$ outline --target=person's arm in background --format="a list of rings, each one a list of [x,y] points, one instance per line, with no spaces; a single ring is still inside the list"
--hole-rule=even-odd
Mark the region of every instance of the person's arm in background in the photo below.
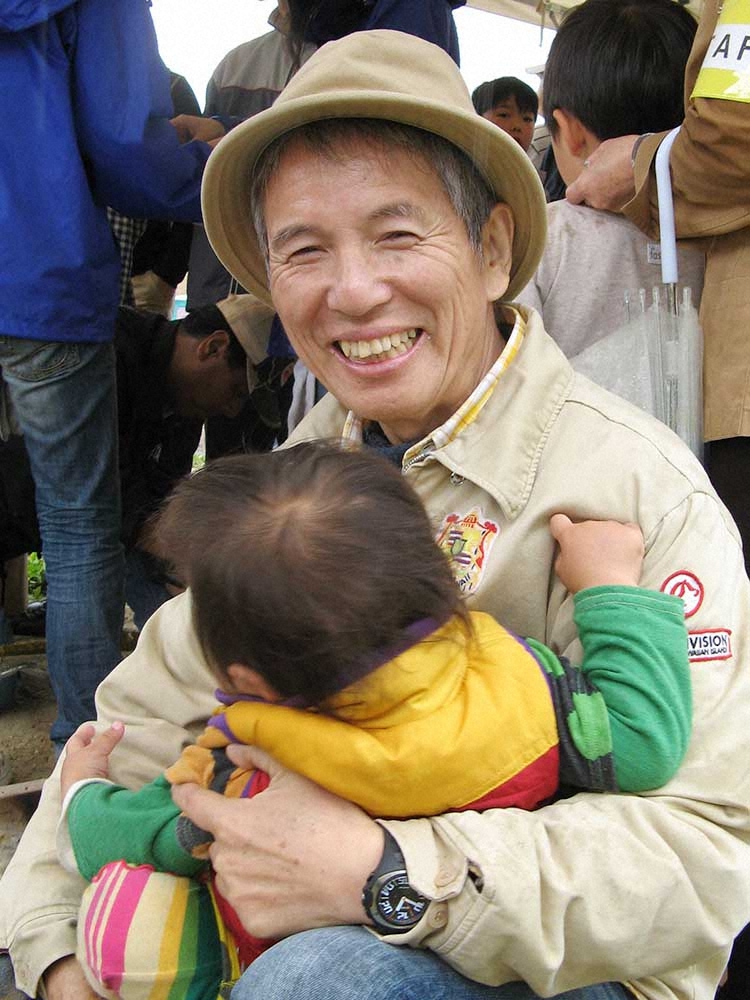
[[[716,27],[719,0],[707,0],[687,67],[685,80],[686,112],[682,128],[673,145],[670,156],[677,236],[694,237],[716,235],[746,227],[750,222],[750,117],[747,101],[690,96]],[[590,157],[588,166],[567,192],[568,200],[614,211],[621,211],[644,231],[654,234],[658,227],[658,210],[653,162],[658,148],[667,132],[646,136],[639,141],[633,166],[631,159],[637,137],[632,135],[605,141]]]
[[[82,0],[78,5],[74,36],[68,42],[74,48],[73,101],[81,153],[88,165],[90,183],[97,201],[130,216],[189,221],[200,221],[200,180],[211,147],[198,141],[181,145],[176,129],[170,123],[173,114],[168,72],[159,55],[155,33],[147,5],[133,0]]]
[[[192,223],[150,220],[146,230],[134,248],[132,283],[136,306],[160,312],[168,317],[176,289],[187,273],[193,228]],[[170,72],[170,91],[174,115],[186,114],[196,116],[201,116],[199,103],[188,81],[181,75]]]
[[[411,883],[433,901],[424,919],[410,932],[388,939],[391,943],[429,948],[468,978],[492,985],[522,979],[541,995],[552,995],[594,982],[657,980],[668,983],[673,969],[702,996],[719,981],[731,940],[746,921],[750,884],[750,774],[745,764],[750,752],[749,595],[740,546],[715,498],[695,492],[665,516],[647,539],[642,585],[658,590],[674,572],[685,570],[701,583],[702,599],[690,619],[691,633],[724,635],[731,648],[726,658],[709,662],[693,657],[694,731],[686,761],[666,787],[640,796],[583,793],[532,812],[515,809],[454,813],[435,818],[384,822],[404,852]],[[252,934],[279,938],[305,928],[345,922],[364,922],[359,895],[379,844],[377,826],[354,807],[272,764],[257,751],[236,747],[229,752],[236,764],[261,767],[273,776],[270,788],[255,799],[229,802],[192,784],[174,789],[174,800],[195,822],[216,834],[211,856],[220,887]],[[580,660],[580,643],[572,640],[569,596],[555,614],[551,642],[572,658]],[[550,599],[560,601],[562,585],[555,585]],[[346,845],[346,852],[330,852],[330,843]]]
[[[677,236],[692,237],[717,235],[746,227],[750,222],[750,108],[746,100],[691,96],[706,56],[720,42],[721,24],[716,21],[721,15],[719,0],[707,0],[686,70],[685,83],[685,120],[672,148],[670,156]],[[658,221],[656,187],[652,164],[662,136],[646,136],[638,147],[634,166],[636,196],[624,209],[625,214],[643,230],[655,232]],[[750,22],[745,33],[750,33]]]
[[[215,683],[192,633],[189,595],[168,602],[152,616],[140,635],[137,649],[113,671],[97,691],[98,716],[103,727],[118,719],[126,725],[126,735],[111,756],[111,777],[115,782],[134,789],[150,781],[174,761],[187,743],[193,742],[215,706]],[[60,764],[44,786],[41,800],[0,882],[0,946],[9,948],[19,988],[30,996],[36,996],[41,976],[58,961],[46,988],[48,1000],[83,1000],[90,992],[75,994],[74,987],[83,983],[74,955],[76,948],[76,922],[85,880],[61,868],[55,848],[57,823],[60,815]]]

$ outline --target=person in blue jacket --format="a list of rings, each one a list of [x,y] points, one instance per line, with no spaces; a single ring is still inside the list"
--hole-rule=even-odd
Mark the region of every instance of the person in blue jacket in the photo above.
[[[182,145],[169,121],[172,114],[168,73],[161,60],[146,0],[0,0],[0,135],[0,370],[19,426],[24,435],[33,473],[48,583],[47,640],[48,667],[58,706],[50,736],[58,747],[94,712],[93,691],[120,658],[123,580],[117,464],[115,366],[112,342],[118,298],[119,256],[104,212],[107,204],[130,216],[200,221],[199,184],[211,147],[199,141]]]

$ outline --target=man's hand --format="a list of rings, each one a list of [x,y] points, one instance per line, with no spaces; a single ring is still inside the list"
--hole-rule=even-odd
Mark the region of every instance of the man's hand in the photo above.
[[[206,142],[213,144],[225,134],[225,127],[215,119],[192,115],[181,114],[170,120],[178,133],[180,143],[185,143],[195,140]]]
[[[215,839],[209,851],[219,890],[234,908],[248,932],[263,938],[279,938],[314,927],[366,923],[367,919],[360,900],[365,881],[380,859],[384,841],[383,830],[356,806],[328,792],[303,777],[282,768],[276,761],[257,748],[233,745],[227,749],[231,760],[240,767],[262,769],[272,778],[269,788],[250,799],[229,799],[190,783],[173,788],[173,801],[200,827],[211,832]]]
[[[105,731],[97,735],[94,725],[90,723],[83,724],[66,744],[65,755],[61,770],[61,794],[63,799],[70,788],[75,782],[89,778],[108,778],[109,774],[108,760],[112,751],[122,738],[126,727],[120,722],[116,721]]]
[[[47,1000],[100,1000],[87,983],[82,968],[74,955],[59,960],[49,967],[43,976]]]
[[[636,194],[631,156],[633,147],[638,135],[629,135],[603,141],[585,162],[584,167],[578,177],[566,190],[566,199],[573,204],[584,203],[594,208],[618,212]]]
[[[555,571],[569,592],[574,593],[594,586],[638,586],[640,578],[644,554],[643,535],[638,525],[609,521],[585,521],[575,524],[566,515],[557,513],[550,520],[550,531],[560,547],[560,551],[555,562]]]

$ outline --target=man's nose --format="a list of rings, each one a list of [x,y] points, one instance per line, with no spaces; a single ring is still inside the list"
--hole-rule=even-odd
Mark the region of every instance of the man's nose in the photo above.
[[[363,252],[351,252],[341,256],[333,265],[327,296],[327,305],[332,310],[350,316],[363,316],[389,299],[391,295],[390,284],[378,270],[377,253]]]

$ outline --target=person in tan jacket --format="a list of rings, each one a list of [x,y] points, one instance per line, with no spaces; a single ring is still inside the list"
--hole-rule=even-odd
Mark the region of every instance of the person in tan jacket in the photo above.
[[[469,607],[498,616],[516,633],[533,637],[574,660],[580,652],[570,595],[554,577],[555,550],[546,528],[552,512],[637,523],[646,539],[642,584],[683,598],[694,694],[694,729],[683,766],[664,788],[638,795],[581,793],[530,812],[512,809],[379,822],[252,748],[230,749],[234,763],[260,767],[272,775],[269,789],[252,800],[230,801],[193,785],[174,790],[176,805],[215,837],[210,853],[218,884],[250,934],[285,938],[262,955],[234,988],[233,999],[394,1000],[416,995],[438,1000],[527,1000],[542,996],[581,1000],[712,1000],[733,939],[750,910],[750,591],[735,527],[696,460],[666,428],[574,373],[534,312],[511,304],[536,267],[544,243],[545,201],[535,170],[514,141],[476,114],[451,58],[427,43],[395,32],[360,32],[321,48],[295,76],[273,107],[235,129],[212,155],[202,195],[207,231],[219,256],[244,286],[274,304],[300,357],[330,391],[295,432],[294,440],[332,436],[377,448],[399,465],[423,501]],[[202,727],[214,703],[210,672],[190,624],[190,591],[163,606],[145,626],[137,649],[97,692],[100,723],[121,719],[127,733],[110,760],[113,780],[134,788],[153,778]],[[19,987],[32,994],[43,977],[48,1000],[82,1000],[89,995],[73,956],[82,881],[62,870],[53,849],[60,799],[55,775],[0,885],[0,945],[10,948]]]
[[[677,236],[694,239],[706,252],[706,273],[700,315],[704,338],[704,408],[705,462],[711,481],[738,525],[743,542],[746,566],[750,566],[750,383],[750,113],[750,45],[750,5],[742,0],[706,0],[685,76],[685,118],[670,155]],[[631,135],[605,143],[589,159],[587,168],[567,192],[568,201],[621,212],[651,236],[659,231],[654,166],[655,155],[666,133],[641,136]],[[743,996],[750,977],[750,929],[744,931],[736,945],[730,966],[729,983],[721,995],[728,1000]]]
[[[704,372],[704,432],[707,445],[705,463],[713,484],[735,518],[742,537],[747,561],[750,555],[750,389],[750,168],[750,5],[744,0],[706,0],[685,76],[685,119],[670,154],[677,237],[697,239],[708,254],[700,315],[705,341]],[[581,176],[567,190],[568,201],[621,212],[650,235],[659,232],[654,160],[666,132],[640,136],[630,135],[603,143],[591,156]]]

